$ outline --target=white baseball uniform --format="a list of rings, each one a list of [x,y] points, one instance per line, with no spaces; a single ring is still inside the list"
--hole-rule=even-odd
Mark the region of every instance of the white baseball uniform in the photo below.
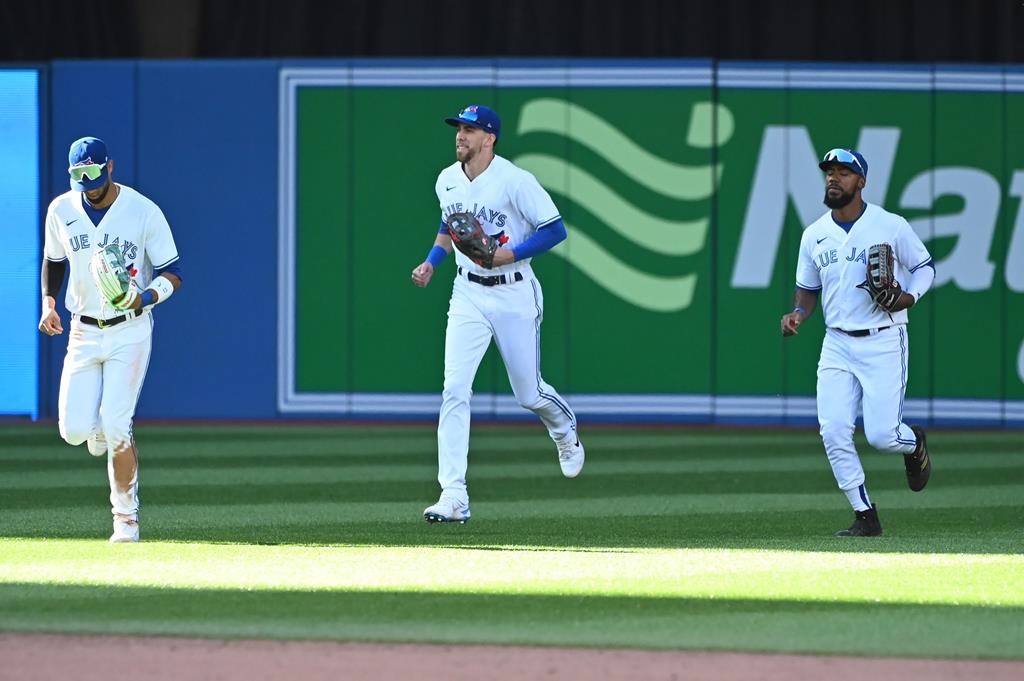
[[[65,304],[72,316],[67,349],[60,385],[58,412],[60,435],[71,445],[80,445],[96,431],[104,433],[108,444],[108,474],[110,479],[112,512],[116,515],[138,520],[137,476],[127,491],[118,491],[114,478],[113,454],[133,445],[132,424],[137,401],[147,372],[151,348],[152,316],[148,310],[138,314],[115,309],[105,300],[93,281],[89,268],[91,258],[98,249],[110,243],[119,244],[126,263],[143,291],[152,280],[153,270],[165,267],[179,258],[167,220],[155,203],[130,187],[119,184],[119,194],[97,226],[83,207],[83,193],[73,190],[60,195],[50,204],[45,220],[44,257],[55,262],[68,259],[70,271]],[[126,321],[103,328],[83,322],[81,316],[110,321],[124,315],[128,317]]]
[[[826,328],[817,374],[817,406],[821,435],[838,486],[845,491],[854,490],[864,483],[864,471],[854,446],[853,434],[858,410],[862,409],[865,436],[873,447],[885,452],[906,453],[915,449],[916,435],[901,419],[908,372],[907,310],[891,313],[877,307],[865,288],[868,250],[873,244],[886,243],[893,245],[897,280],[906,285],[914,271],[932,263],[930,253],[905,219],[869,203],[848,233],[835,223],[830,210],[806,229],[802,236],[796,274],[797,287],[821,291],[820,300]],[[919,299],[924,291],[905,290]]]
[[[493,269],[483,269],[455,249],[457,271],[450,303],[446,333],[444,390],[438,429],[439,480],[443,493],[468,502],[466,487],[470,422],[470,401],[475,374],[493,337],[502,356],[514,394],[521,405],[537,414],[556,443],[575,437],[576,418],[568,404],[540,375],[540,327],[543,316],[543,294],[539,281],[535,278],[528,258]],[[443,219],[455,212],[472,211],[488,234],[496,237],[505,249],[522,243],[536,230],[561,219],[554,202],[533,175],[500,156],[495,156],[485,171],[471,182],[457,161],[439,174],[435,187]],[[501,277],[503,283],[488,286],[473,280],[477,277]]]

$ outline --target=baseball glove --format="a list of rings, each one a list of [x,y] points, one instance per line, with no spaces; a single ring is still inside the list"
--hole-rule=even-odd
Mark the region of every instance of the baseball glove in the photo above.
[[[894,260],[894,253],[891,245],[887,243],[871,245],[868,251],[867,278],[867,290],[876,304],[887,311],[892,312],[903,291],[895,277]]]
[[[113,244],[108,244],[93,255],[90,265],[90,269],[94,282],[105,299],[116,309],[123,310],[130,308],[140,292],[138,285],[132,277],[125,263],[120,246]]]
[[[468,212],[456,212],[448,216],[446,220],[447,231],[452,240],[454,246],[476,264],[488,269],[492,267],[494,255],[498,247],[498,241],[486,233],[474,215]]]

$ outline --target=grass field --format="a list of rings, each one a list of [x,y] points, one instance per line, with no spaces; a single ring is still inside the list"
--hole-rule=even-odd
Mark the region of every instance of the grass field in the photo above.
[[[435,435],[431,427],[177,427],[140,425],[142,544],[110,546],[105,462],[61,442],[54,426],[0,428],[0,630],[398,641],[507,643],[1024,659],[1024,433],[930,432],[935,469],[928,489],[916,495],[906,488],[901,459],[860,446],[885,533],[880,539],[837,539],[831,533],[850,524],[853,514],[835,484],[814,430],[591,429],[583,432],[588,462],[580,479],[566,480],[560,476],[553,446],[540,427],[478,427],[474,429],[469,480],[474,520],[465,525],[427,525],[420,514],[437,497]]]

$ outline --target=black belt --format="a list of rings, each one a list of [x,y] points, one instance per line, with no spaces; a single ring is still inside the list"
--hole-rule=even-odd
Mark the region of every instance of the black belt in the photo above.
[[[849,331],[837,328],[837,330],[847,335],[854,337],[865,337],[892,327],[889,325],[884,327],[879,327],[876,329],[866,329]]]
[[[492,286],[523,281],[523,276],[521,272],[517,272],[507,275],[480,276],[470,272],[465,273],[468,280],[483,286]],[[463,270],[460,266],[459,275],[463,274]]]
[[[114,326],[130,319],[135,319],[138,315],[123,315],[108,319],[98,319],[83,315],[76,315],[77,319],[86,324],[96,326],[101,329]]]

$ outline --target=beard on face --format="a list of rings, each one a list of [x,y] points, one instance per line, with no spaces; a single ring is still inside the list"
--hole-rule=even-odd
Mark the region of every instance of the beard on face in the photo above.
[[[456,157],[460,162],[465,163],[469,162],[475,155],[475,149],[469,145],[465,147],[456,149]]]
[[[845,193],[839,188],[840,194],[833,198],[829,196],[829,188],[826,188],[824,199],[824,204],[831,209],[840,209],[850,204],[854,196],[854,192]]]
[[[93,205],[96,205],[102,202],[106,197],[112,185],[108,177],[108,181],[101,187],[102,192],[98,194],[95,198],[90,197],[88,192],[86,192],[86,198],[89,203]]]

